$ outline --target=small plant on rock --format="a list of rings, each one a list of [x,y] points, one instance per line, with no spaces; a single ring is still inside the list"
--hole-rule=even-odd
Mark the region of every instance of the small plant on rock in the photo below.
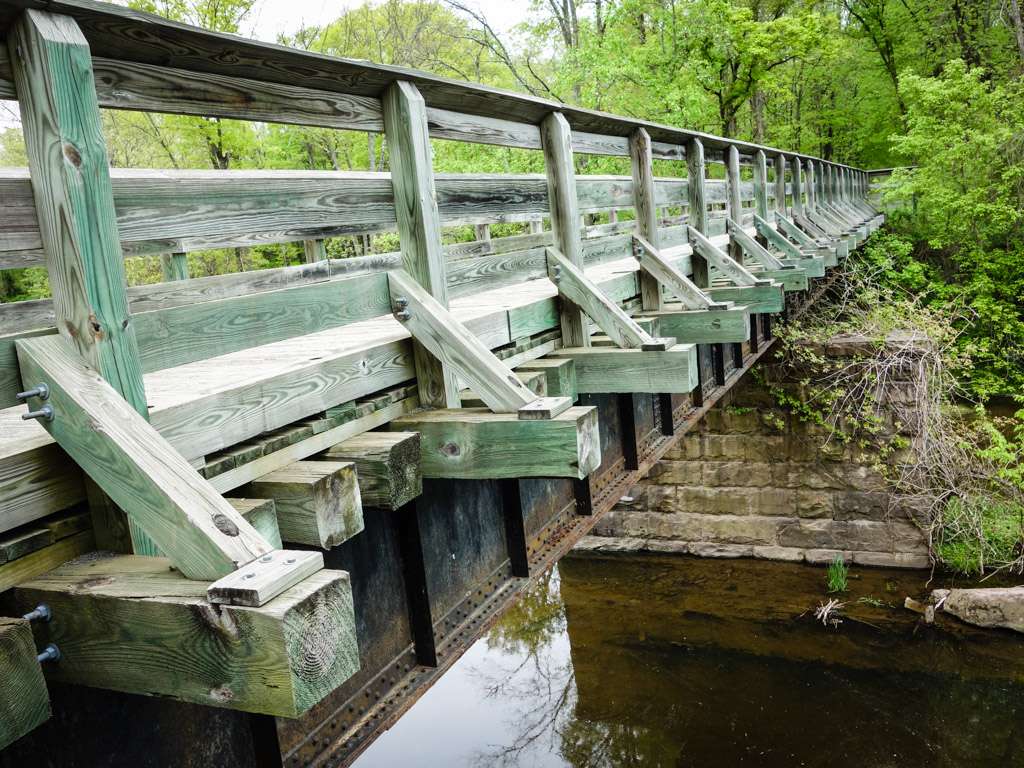
[[[827,577],[828,593],[842,593],[848,591],[848,567],[840,554],[836,556],[828,567]]]

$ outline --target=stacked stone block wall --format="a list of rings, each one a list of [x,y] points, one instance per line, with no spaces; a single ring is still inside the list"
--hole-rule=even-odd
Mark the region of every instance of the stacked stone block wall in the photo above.
[[[926,537],[906,513],[891,503],[888,485],[878,469],[878,447],[854,448],[827,440],[825,429],[799,420],[776,406],[764,388],[750,377],[732,392],[728,402],[710,411],[700,425],[683,437],[648,474],[597,526],[587,546],[603,549],[641,549],[723,557],[751,557],[815,563],[828,562],[841,554],[848,563],[879,566],[929,567]],[[901,429],[894,402],[889,410],[890,434]]]

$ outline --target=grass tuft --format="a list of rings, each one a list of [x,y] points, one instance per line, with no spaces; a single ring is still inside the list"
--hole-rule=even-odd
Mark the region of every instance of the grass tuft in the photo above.
[[[828,568],[827,577],[828,593],[842,593],[848,591],[848,567],[845,563],[841,555],[836,555],[835,559],[831,562]]]

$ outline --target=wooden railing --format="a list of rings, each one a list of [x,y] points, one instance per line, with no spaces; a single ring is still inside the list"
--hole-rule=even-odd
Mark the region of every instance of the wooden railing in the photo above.
[[[129,512],[136,552],[161,552],[189,578],[212,581],[270,555],[277,568],[277,549],[220,495],[366,430],[387,424],[423,435],[423,475],[466,478],[560,476],[582,481],[601,463],[594,410],[571,405],[578,392],[700,393],[702,380],[723,378],[729,344],[738,360],[758,344],[757,317],[781,312],[784,291],[804,290],[877,223],[864,202],[868,176],[856,168],[796,153],[576,108],[417,72],[338,59],[203,31],[101,2],[0,2],[0,97],[19,101],[31,168],[0,171],[0,269],[46,266],[54,298],[0,305],[0,466],[0,535],[86,500],[80,467],[115,504],[89,493],[96,538],[111,546],[117,505]],[[100,108],[199,115],[385,133],[391,172],[110,170],[99,121]],[[434,174],[429,138],[542,150],[547,172],[541,175]],[[310,264],[189,279],[183,255],[194,250],[303,241]],[[401,251],[339,260],[324,258],[323,238],[398,232]],[[575,366],[576,389],[532,389],[510,369],[546,355]],[[127,288],[123,258],[162,254],[167,282]],[[632,176],[578,176],[573,164],[578,153],[629,157]],[[301,571],[282,566],[252,603],[261,604],[309,577],[308,562]],[[51,397],[28,397],[30,408],[53,407],[55,419],[22,424],[18,393],[44,382]],[[476,225],[478,241],[444,246],[442,227]],[[323,422],[315,433],[285,441],[281,433],[312,417]],[[494,238],[486,228],[498,222],[524,222],[522,234]],[[678,176],[654,177],[653,159],[676,162]],[[42,558],[17,581],[53,566]],[[470,397],[491,411],[458,409]],[[62,459],[53,440],[75,460]]]

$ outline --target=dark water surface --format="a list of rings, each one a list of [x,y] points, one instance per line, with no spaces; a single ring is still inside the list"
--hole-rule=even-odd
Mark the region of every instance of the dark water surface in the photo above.
[[[871,569],[853,570],[842,625],[828,629],[813,619],[813,608],[826,599],[824,569],[791,564],[652,556],[570,557],[548,574],[401,719],[356,762],[357,768],[436,766],[849,766],[877,768],[1024,766],[1024,642],[1011,633],[974,631],[948,618],[928,628],[902,606],[905,595],[925,596],[927,574]]]

